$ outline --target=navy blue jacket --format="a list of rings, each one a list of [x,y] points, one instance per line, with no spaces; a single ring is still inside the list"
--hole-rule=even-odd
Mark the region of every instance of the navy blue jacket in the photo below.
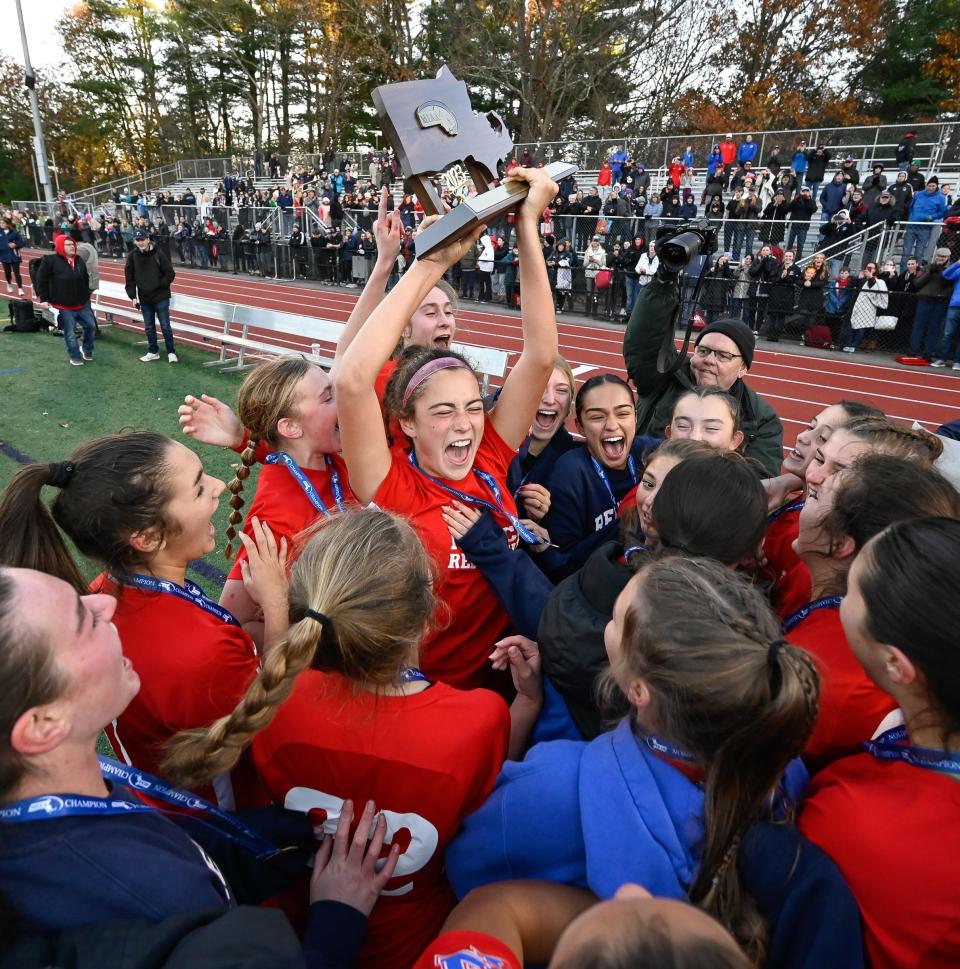
[[[530,460],[529,449],[531,437],[527,437],[520,447],[518,453],[509,466],[507,480],[508,490],[516,497],[517,489],[523,484],[544,484],[549,477],[558,459],[571,450],[583,446],[580,442],[576,441],[565,427],[561,426],[541,453]],[[521,501],[517,500],[519,518],[527,517]]]
[[[614,495],[615,502],[594,468],[589,451],[585,447],[572,450],[557,461],[549,477],[544,483],[552,495],[550,509],[543,523],[557,549],[550,549],[538,556],[537,563],[556,582],[580,568],[595,549],[616,535],[618,504],[637,483],[642,473],[644,455],[661,444],[663,439],[637,435],[631,449],[637,476],[635,481],[627,469],[620,471],[605,470]]]
[[[258,862],[249,852],[224,838],[220,832],[183,815],[175,821],[161,812],[98,816],[65,817],[24,823],[0,823],[0,887],[26,931],[53,931],[111,919],[145,919],[157,922],[171,915],[261,902],[300,879],[314,845],[312,828],[304,816],[272,808],[244,814],[243,819],[278,845],[299,845],[298,850],[279,854],[274,861]],[[115,789],[111,797],[131,800]]]

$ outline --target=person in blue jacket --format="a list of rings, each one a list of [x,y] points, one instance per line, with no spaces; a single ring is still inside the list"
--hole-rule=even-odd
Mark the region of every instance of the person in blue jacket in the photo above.
[[[954,283],[946,315],[943,333],[937,358],[931,363],[935,367],[945,366],[949,359],[952,340],[960,324],[960,259],[945,268],[942,275],[943,280]],[[953,367],[953,371],[960,371],[960,343],[958,343]]]
[[[755,162],[758,151],[758,145],[754,142],[751,134],[746,134],[744,142],[740,144],[737,154],[737,160],[741,166],[748,162]]]
[[[542,523],[556,548],[549,548],[537,557],[538,564],[555,581],[575,572],[596,548],[615,533],[618,503],[637,485],[645,453],[662,443],[661,439],[637,436],[634,392],[625,381],[613,374],[600,374],[589,379],[581,387],[575,399],[576,425],[585,438],[585,447],[573,449],[559,459],[544,484],[550,493],[550,508]]]
[[[579,446],[565,426],[573,406],[575,383],[570,364],[562,357],[558,356],[529,433],[508,469],[507,485],[515,499],[520,517],[528,517],[536,521],[541,520],[549,509],[550,495],[543,484],[549,477],[558,459],[572,449]]]
[[[706,174],[708,179],[714,175],[718,170],[722,172],[724,167],[723,158],[718,145],[715,144],[708,156],[706,170]]]
[[[346,934],[358,947],[370,910],[396,864],[395,851],[379,874],[348,849],[352,816],[343,815],[333,845],[328,838],[317,851],[311,824],[305,816],[273,807],[239,816],[225,813],[192,794],[96,753],[103,726],[118,717],[140,689],[139,675],[123,655],[117,631],[111,620],[118,601],[111,595],[79,595],[67,582],[33,570],[0,567],[0,678],[4,684],[0,704],[0,832],[0,881],[3,897],[25,932],[57,932],[113,919],[143,919],[154,924],[173,915],[234,908],[239,904],[256,904],[298,882],[310,857],[315,857],[306,951],[323,947],[323,933]],[[374,837],[363,856],[378,857],[387,829],[370,804],[358,825]]]
[[[793,155],[790,163],[790,167],[796,175],[798,184],[802,183],[802,177],[806,172],[808,164],[807,149],[807,145],[805,141],[800,141],[796,150]]]
[[[604,638],[611,664],[607,684],[630,704],[631,714],[613,731],[589,743],[562,741],[536,745],[522,762],[507,762],[486,804],[468,819],[446,853],[448,875],[459,898],[476,886],[508,878],[540,878],[590,889],[601,899],[610,899],[625,882],[641,883],[657,897],[690,900],[729,928],[751,957],[764,951],[768,929],[741,881],[739,847],[755,822],[778,817],[801,797],[808,777],[799,757],[816,721],[820,677],[808,653],[781,640],[780,625],[761,592],[726,566],[707,560],[669,555],[642,568],[619,596]]]
[[[908,225],[904,235],[900,268],[901,273],[905,272],[907,261],[912,257],[916,258],[920,263],[924,262],[933,228],[932,223],[943,222],[947,209],[947,201],[940,190],[938,179],[932,176],[927,182],[925,190],[916,192],[909,212]]]

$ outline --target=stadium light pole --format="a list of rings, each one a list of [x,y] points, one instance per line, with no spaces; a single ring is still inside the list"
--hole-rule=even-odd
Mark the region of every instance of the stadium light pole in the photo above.
[[[25,70],[25,77],[24,82],[27,89],[32,111],[35,132],[34,143],[38,176],[44,192],[46,202],[53,203],[55,199],[48,169],[46,150],[38,99],[36,91],[36,78],[30,62],[27,39],[21,4],[21,0],[15,0],[22,42]]]

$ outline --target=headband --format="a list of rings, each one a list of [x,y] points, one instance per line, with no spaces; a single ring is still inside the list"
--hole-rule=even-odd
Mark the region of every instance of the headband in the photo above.
[[[48,464],[47,484],[61,489],[65,488],[69,481],[74,470],[74,465],[70,462],[54,462]]]
[[[413,373],[405,389],[402,398],[402,406],[406,406],[415,390],[437,372],[446,369],[455,368],[470,369],[469,365],[459,357],[451,356],[446,356],[431,359]]]

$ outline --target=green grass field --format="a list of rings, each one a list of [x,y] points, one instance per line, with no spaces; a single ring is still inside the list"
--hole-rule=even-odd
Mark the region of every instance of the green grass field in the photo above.
[[[165,359],[147,364],[138,361],[146,347],[134,346],[137,334],[112,327],[104,329],[97,343],[94,362],[80,368],[68,365],[63,339],[44,332],[34,334],[0,333],[0,440],[5,446],[0,454],[0,486],[4,488],[19,466],[10,449],[40,461],[65,461],[78,444],[95,436],[127,430],[154,430],[170,435],[196,450],[209,473],[229,482],[238,458],[233,452],[193,443],[179,429],[176,411],[185,394],[209,393],[233,405],[243,374],[221,374],[216,367],[202,367],[202,361],[213,359],[209,353],[187,347],[178,348],[179,364],[169,365]],[[216,518],[219,547],[204,561],[223,574],[230,568],[222,553],[229,510],[225,494]],[[190,577],[215,599],[220,595],[221,582],[191,570]],[[93,563],[84,563],[91,578],[97,571]],[[248,501],[254,490],[249,480],[245,489]],[[48,501],[56,495],[54,489],[46,489]]]

